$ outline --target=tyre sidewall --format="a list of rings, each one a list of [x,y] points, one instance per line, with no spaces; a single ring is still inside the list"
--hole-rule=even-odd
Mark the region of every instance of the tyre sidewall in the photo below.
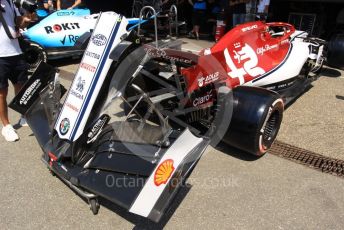
[[[261,156],[262,155],[270,148],[277,136],[283,117],[284,105],[283,101],[278,95],[271,97],[271,98],[267,104],[267,105],[261,119],[260,120],[256,135],[255,134],[255,139],[254,144],[255,142],[257,156]],[[271,116],[277,110],[279,114],[277,126],[276,125],[274,133],[275,132],[271,141],[266,145],[264,145],[263,140],[263,136],[265,127],[267,123],[267,122]]]
[[[42,62],[46,63],[47,61],[47,54],[43,47],[36,43],[31,42],[28,48],[25,50],[24,55],[25,58],[29,65],[29,72],[33,72],[38,66],[40,62]],[[28,62],[31,61],[27,59],[29,59],[28,54],[29,56],[29,52],[37,52],[37,55],[38,59],[34,61],[34,64]]]

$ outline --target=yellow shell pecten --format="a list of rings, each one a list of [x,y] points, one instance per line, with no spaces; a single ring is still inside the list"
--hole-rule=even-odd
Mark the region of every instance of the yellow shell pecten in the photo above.
[[[171,159],[167,159],[160,164],[156,170],[154,177],[154,182],[156,186],[160,186],[162,184],[166,184],[168,180],[171,176],[174,170],[175,169],[173,165],[174,161]]]

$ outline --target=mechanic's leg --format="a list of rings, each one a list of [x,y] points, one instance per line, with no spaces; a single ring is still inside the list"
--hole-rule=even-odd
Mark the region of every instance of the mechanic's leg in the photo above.
[[[4,127],[5,126],[9,124],[7,102],[6,97],[7,99],[8,89],[8,76],[10,76],[10,66],[8,62],[8,58],[5,58],[1,57],[0,60],[0,119]]]
[[[15,95],[17,95],[25,83],[28,79],[28,65],[24,59],[22,55],[19,55],[15,57],[14,58],[15,63],[13,63],[14,67],[12,67],[13,74],[12,75],[14,76],[9,78],[13,84],[14,88]]]
[[[196,36],[197,41],[199,38],[199,32],[200,26],[199,25],[195,25],[194,27],[194,31]]]
[[[13,75],[14,77],[9,79],[12,81],[14,87],[14,91],[15,95],[17,95],[28,79],[28,65],[24,59],[22,55],[20,55],[15,57],[16,62],[16,66],[13,69],[14,74]],[[22,115],[18,123],[22,126],[27,126],[27,124],[25,119]]]
[[[5,88],[1,89],[0,90],[0,118],[3,125],[4,126],[10,124],[8,116],[7,100],[6,99],[8,92],[8,87]]]

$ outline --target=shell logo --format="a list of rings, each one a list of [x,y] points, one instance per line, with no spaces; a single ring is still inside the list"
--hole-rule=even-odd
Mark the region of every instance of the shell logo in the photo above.
[[[173,165],[174,161],[171,159],[167,159],[160,164],[155,172],[154,178],[154,182],[156,186],[160,186],[162,184],[166,184],[168,180],[171,176],[175,169]]]

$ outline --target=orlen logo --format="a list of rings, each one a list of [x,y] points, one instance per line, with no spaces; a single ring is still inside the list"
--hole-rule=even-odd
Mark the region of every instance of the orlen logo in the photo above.
[[[92,39],[93,44],[94,44],[98,46],[102,46],[106,44],[107,40],[107,38],[103,35],[101,34],[97,34],[93,36]]]
[[[174,163],[175,162],[171,159],[167,159],[160,164],[155,172],[154,177],[154,182],[156,186],[160,186],[162,184],[166,184],[169,179],[173,173],[175,169],[173,165]]]
[[[245,45],[240,49],[242,50],[235,50],[234,49],[233,54],[234,52],[233,59],[227,47],[224,51],[224,53],[225,59],[230,71],[228,73],[229,76],[234,79],[234,78],[238,78],[241,85],[245,83],[245,75],[249,75],[252,77],[256,77],[265,73],[264,69],[258,66],[258,58],[256,53],[251,46],[245,43]],[[240,64],[241,68],[236,67]],[[235,60],[237,64],[234,63]]]
[[[52,26],[48,26],[44,27],[46,31],[47,34],[59,32],[63,30],[65,31],[67,30],[71,30],[80,29],[79,23],[64,23],[60,24],[56,24]]]
[[[252,30],[252,29],[256,29],[259,27],[257,25],[253,25],[251,26],[247,26],[249,27],[242,28],[242,32],[246,32]]]

